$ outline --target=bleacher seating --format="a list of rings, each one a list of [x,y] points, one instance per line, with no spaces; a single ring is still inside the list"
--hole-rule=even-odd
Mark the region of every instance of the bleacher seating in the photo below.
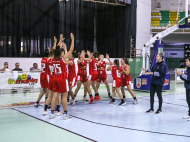
[[[177,17],[177,11],[161,10],[162,11],[151,12],[151,26],[154,27],[154,26],[159,27],[164,27],[168,26],[166,27],[172,26],[176,24],[176,18],[178,22],[179,21],[185,17],[185,11],[179,13],[178,20]],[[179,23],[181,24],[185,24],[185,18],[184,20]]]

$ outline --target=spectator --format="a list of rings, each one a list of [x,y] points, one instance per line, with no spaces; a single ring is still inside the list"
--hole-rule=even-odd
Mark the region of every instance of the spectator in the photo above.
[[[41,69],[38,68],[38,64],[37,63],[33,63],[33,67],[30,68],[30,71],[39,71]]]
[[[19,67],[19,63],[15,63],[15,69],[12,70],[15,71],[24,71],[20,68]]]
[[[8,62],[6,62],[5,61],[4,66],[1,67],[1,71],[11,71],[8,67]]]

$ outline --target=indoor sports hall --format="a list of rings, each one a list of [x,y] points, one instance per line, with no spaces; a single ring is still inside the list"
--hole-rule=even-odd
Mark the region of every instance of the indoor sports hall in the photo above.
[[[0,7],[0,128],[0,142],[53,142],[85,142],[89,141],[102,142],[190,142],[190,136],[190,22],[190,0],[0,0]]]

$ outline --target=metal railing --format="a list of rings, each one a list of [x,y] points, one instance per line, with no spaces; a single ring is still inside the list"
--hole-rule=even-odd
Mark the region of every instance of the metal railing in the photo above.
[[[135,49],[133,50],[129,49],[125,49],[125,57],[136,58],[137,55],[141,56],[144,54],[142,52],[144,51],[141,49]],[[136,51],[140,51],[140,53],[138,55],[136,52]]]

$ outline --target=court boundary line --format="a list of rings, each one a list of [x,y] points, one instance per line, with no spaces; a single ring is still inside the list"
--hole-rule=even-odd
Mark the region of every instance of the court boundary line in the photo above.
[[[85,119],[72,115],[71,115],[72,117],[85,121],[96,124],[105,126],[117,128],[130,130],[135,131],[139,131],[141,132],[152,133],[166,135],[173,136],[188,137],[190,137],[190,136],[186,135],[181,135],[175,134],[165,133],[159,132],[149,131],[145,130],[137,129],[122,127],[111,125],[99,123],[95,122]],[[55,125],[51,123],[38,118],[31,115],[15,109],[16,108],[11,108],[14,110],[29,116],[36,119],[49,124],[64,130],[72,133],[87,139],[92,141],[96,141],[95,142],[97,141],[91,139],[84,136],[71,131],[56,125]],[[187,107],[187,106],[176,104],[169,103],[165,102],[162,103],[174,105]],[[142,97],[137,98],[143,100],[147,101],[151,101],[147,99],[142,99],[147,97],[149,96],[145,96],[143,97]],[[162,96],[175,95],[180,95],[185,93],[180,93],[182,94],[172,94],[164,95]],[[129,98],[127,99],[131,99],[133,98]],[[157,102],[159,101],[154,101]],[[104,101],[106,101],[105,99]]]
[[[71,116],[73,117],[87,122],[95,124],[100,125],[111,127],[122,129],[130,130],[135,131],[150,133],[165,135],[173,136],[184,137],[190,137],[190,136],[186,135],[182,135],[174,134],[167,133],[157,132],[144,130],[131,128],[117,126],[106,124],[104,124],[92,121],[85,119],[72,115]],[[70,131],[70,130],[65,129],[61,127],[55,125],[51,123],[45,121],[36,117],[30,115],[18,110],[15,110],[21,112],[22,113],[37,119],[52,125],[65,130],[70,132]],[[142,99],[141,97],[142,100],[149,101],[148,99]],[[72,133],[76,134],[75,132],[71,132]],[[174,105],[176,104],[172,104],[170,105]],[[12,108],[14,110],[16,109]],[[79,135],[81,136],[82,135],[78,134]],[[166,104],[168,104],[167,102]]]
[[[83,120],[84,121],[85,121],[96,124],[101,125],[112,127],[123,129],[132,130],[133,131],[137,131],[149,133],[161,134],[175,136],[186,137],[190,137],[190,136],[184,135],[173,134],[167,133],[157,132],[144,130],[138,129],[129,128],[116,126],[112,125],[104,124],[95,122],[88,120],[78,117],[71,115],[72,117]]]
[[[23,112],[19,110],[17,110],[13,108],[11,108],[15,111],[17,111],[21,113],[36,119],[46,123],[54,126],[61,129],[69,132],[84,138],[94,142],[98,142],[94,140],[79,134],[74,132],[61,127],[51,123],[38,118],[31,115]]]

